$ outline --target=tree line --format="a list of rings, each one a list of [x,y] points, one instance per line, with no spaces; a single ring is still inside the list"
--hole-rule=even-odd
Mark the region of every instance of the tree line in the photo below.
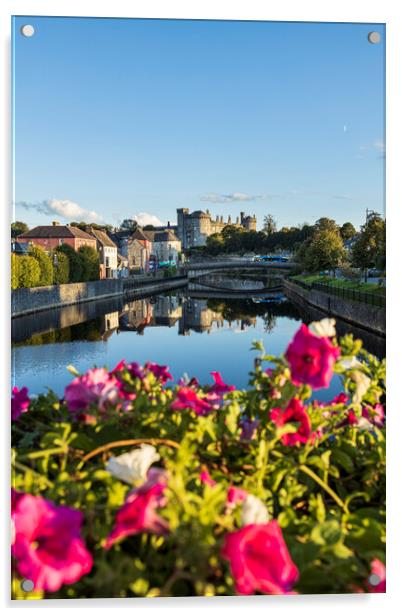
[[[340,225],[328,217],[319,218],[312,226],[306,223],[297,227],[284,227],[277,231],[275,220],[270,214],[265,217],[263,231],[248,231],[234,225],[228,225],[220,232],[207,237],[206,245],[199,251],[206,255],[215,256],[223,254],[252,252],[256,254],[266,254],[284,251],[292,253],[294,259],[304,271],[313,273],[325,270],[334,270],[340,266],[361,268],[362,270],[373,267],[385,270],[385,220],[376,212],[372,212],[358,233],[350,221]],[[350,245],[346,247],[349,239]]]
[[[27,255],[21,255],[11,254],[11,285],[12,289],[63,284],[75,282],[85,282],[99,279],[100,267],[99,256],[96,250],[88,246],[81,246],[76,252],[70,245],[64,244],[49,253],[37,246],[30,246]]]

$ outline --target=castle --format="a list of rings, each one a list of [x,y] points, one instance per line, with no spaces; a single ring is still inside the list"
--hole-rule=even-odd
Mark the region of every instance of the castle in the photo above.
[[[206,238],[210,235],[221,232],[225,226],[232,225],[243,228],[249,231],[256,231],[256,225],[257,223],[255,215],[251,216],[245,216],[244,212],[239,213],[241,218],[237,217],[235,222],[232,222],[230,214],[225,223],[222,216],[218,216],[213,220],[208,209],[204,212],[200,210],[195,211],[190,214],[187,208],[177,209],[177,229],[176,233],[182,244],[182,248],[186,249],[191,247],[202,246],[206,244]]]

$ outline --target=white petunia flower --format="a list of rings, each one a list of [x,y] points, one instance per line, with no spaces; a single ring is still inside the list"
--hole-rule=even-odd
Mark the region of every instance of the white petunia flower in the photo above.
[[[148,470],[152,464],[160,459],[160,457],[153,445],[143,444],[140,447],[119,456],[110,458],[106,466],[106,470],[119,479],[129,484],[133,485],[140,480],[145,481]]]
[[[347,357],[338,361],[338,365],[346,370],[347,370],[355,368],[360,368],[364,365],[354,356],[350,357]]]
[[[357,427],[360,431],[371,430],[373,429],[373,426],[370,421],[363,417],[359,418],[357,426]]]
[[[359,403],[369,388],[371,383],[371,379],[366,375],[362,372],[358,370],[354,370],[350,373],[350,377],[356,384],[356,388],[352,398],[352,403]]]
[[[243,526],[251,524],[266,524],[269,520],[269,516],[268,511],[266,507],[262,501],[254,495],[248,494],[242,505],[241,524]]]
[[[336,321],[332,318],[325,318],[320,321],[313,322],[308,326],[310,331],[315,335],[319,337],[332,337],[336,336],[336,332],[335,325]]]

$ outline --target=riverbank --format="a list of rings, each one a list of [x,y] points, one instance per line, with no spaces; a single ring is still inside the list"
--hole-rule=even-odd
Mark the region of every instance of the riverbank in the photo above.
[[[313,307],[325,314],[340,319],[346,323],[372,333],[378,336],[385,337],[386,321],[386,312],[385,307],[375,306],[337,296],[314,288],[309,289],[293,281],[288,280],[284,280],[284,291],[288,298],[298,303],[303,303]]]
[[[163,278],[143,278],[139,279],[131,278],[113,279],[30,288],[22,288],[12,291],[11,300],[11,314],[12,318],[40,312],[55,308],[60,308],[73,305],[119,297],[125,298],[129,297],[134,298],[144,293],[151,294],[181,287],[187,285],[187,275]]]

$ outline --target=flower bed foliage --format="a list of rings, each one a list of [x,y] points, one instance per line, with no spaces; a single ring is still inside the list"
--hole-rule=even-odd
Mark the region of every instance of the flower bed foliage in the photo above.
[[[368,354],[350,334],[337,341],[332,320],[301,326],[283,357],[268,356],[260,343],[248,390],[242,392],[225,383],[219,373],[212,372],[212,384],[201,387],[196,379],[184,378],[173,386],[167,367],[149,363],[144,366],[123,361],[111,371],[98,367],[72,379],[61,401],[52,391],[31,399],[27,390],[13,389],[13,491],[12,495],[14,598],[68,598],[311,593],[385,592],[385,495],[384,362]],[[335,372],[343,382],[343,392],[325,403],[314,401],[314,391],[327,387]],[[21,589],[22,579],[32,580],[36,586],[30,594]]]

